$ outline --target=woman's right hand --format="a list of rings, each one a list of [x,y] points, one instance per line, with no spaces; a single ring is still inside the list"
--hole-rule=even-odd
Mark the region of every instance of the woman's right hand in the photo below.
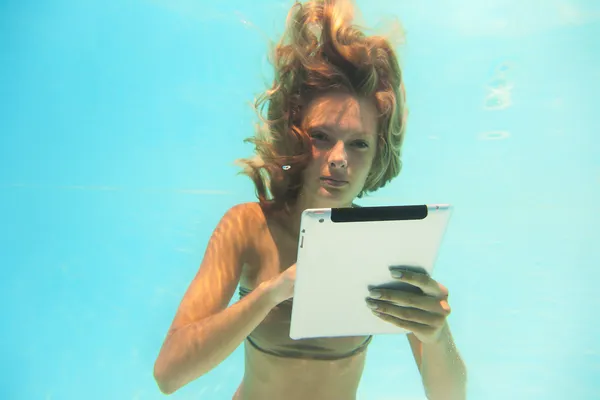
[[[274,302],[278,304],[293,297],[296,275],[296,264],[294,264],[274,278],[266,282],[268,290]]]

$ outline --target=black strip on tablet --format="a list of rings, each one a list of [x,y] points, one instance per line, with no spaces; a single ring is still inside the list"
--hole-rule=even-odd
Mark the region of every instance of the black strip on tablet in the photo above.
[[[427,218],[428,213],[428,209],[426,205],[412,205],[410,206],[396,206],[374,207],[346,208],[332,208],[331,219],[334,222],[357,222],[380,221],[409,220],[415,220]]]

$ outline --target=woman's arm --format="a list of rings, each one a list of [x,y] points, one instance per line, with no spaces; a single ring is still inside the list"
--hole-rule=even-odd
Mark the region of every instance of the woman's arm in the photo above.
[[[446,324],[443,334],[438,342],[427,344],[422,344],[420,358],[420,370],[425,391],[428,399],[434,400],[438,399],[447,400],[464,400],[467,396],[467,372],[465,364],[458,352],[455,344],[448,324]]]
[[[246,251],[248,250],[251,236],[250,224],[259,225],[256,220],[257,204],[250,203],[232,207],[219,222],[208,244],[204,258],[197,274],[186,292],[177,312],[154,366],[154,377],[161,391],[166,394],[170,394],[206,373],[218,365],[232,353],[266,316],[277,303],[270,283],[264,283],[231,307],[227,307],[239,282]]]

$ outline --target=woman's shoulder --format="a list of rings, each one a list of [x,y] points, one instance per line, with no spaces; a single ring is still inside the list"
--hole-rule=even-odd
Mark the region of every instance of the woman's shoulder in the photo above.
[[[250,226],[262,225],[267,223],[270,219],[278,219],[283,211],[271,204],[262,204],[259,202],[243,202],[235,205],[229,208],[224,217],[231,221],[238,221],[239,223],[250,224]],[[351,208],[363,208],[359,204],[352,203]]]
[[[257,242],[262,237],[262,233],[266,231],[265,227],[267,226],[265,214],[263,208],[260,203],[254,202],[246,202],[233,205],[225,212],[220,221],[216,230],[229,240],[235,243],[235,245],[250,250],[255,247]]]
[[[264,206],[257,202],[243,202],[235,205],[229,208],[225,214],[224,218],[230,219],[233,221],[237,220],[241,223],[254,224],[266,221],[265,220],[265,211]]]

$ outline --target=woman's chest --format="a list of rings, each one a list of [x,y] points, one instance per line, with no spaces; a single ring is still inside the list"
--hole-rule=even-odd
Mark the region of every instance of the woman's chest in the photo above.
[[[268,224],[265,228],[258,231],[254,237],[248,250],[240,281],[241,285],[247,288],[252,289],[256,288],[259,284],[274,278],[291,266],[296,262],[298,251],[298,246],[297,239],[283,228],[275,224]]]

